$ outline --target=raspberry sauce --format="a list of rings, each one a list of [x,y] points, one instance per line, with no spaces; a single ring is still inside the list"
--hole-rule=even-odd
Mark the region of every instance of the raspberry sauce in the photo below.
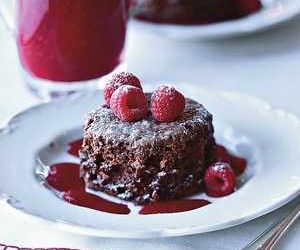
[[[127,214],[131,213],[127,205],[112,202],[81,190],[70,190],[66,192],[64,192],[63,199],[71,204],[89,208],[100,211],[105,212],[116,214]]]
[[[67,152],[72,155],[76,157],[79,157],[79,150],[82,144],[83,140],[84,139],[81,139],[74,141],[68,144],[69,148]]]
[[[217,161],[229,163],[234,172],[235,172],[236,176],[238,176],[242,175],[245,171],[247,167],[247,161],[243,158],[236,156],[232,155],[224,146],[220,145],[216,145],[214,153],[214,161]]]
[[[48,185],[54,189],[60,192],[64,200],[72,204],[93,209],[105,212],[113,213],[118,214],[129,214],[130,212],[129,208],[125,205],[109,201],[95,195],[86,192],[84,180],[80,178],[79,167],[81,167],[77,164],[69,163],[58,163],[60,164],[55,164],[50,167],[50,170],[46,179]]]
[[[107,1],[91,0],[17,0],[17,45],[22,65],[30,74],[37,77],[54,81],[62,81],[66,82],[87,80],[103,76],[110,72],[120,63],[125,39],[127,17],[127,13],[125,0],[111,0]]]
[[[95,210],[117,214],[129,214],[130,211],[127,205],[113,202],[110,201],[85,191],[85,187],[84,180],[80,176],[78,164],[70,163],[59,163],[51,166],[46,181],[48,185],[57,191],[61,192],[61,196],[65,201],[75,205],[90,208]],[[164,202],[160,202],[147,205],[141,208],[139,214],[173,213],[187,211],[202,207],[209,204],[210,202],[200,199],[179,199]]]
[[[169,201],[152,203],[144,206],[140,211],[139,214],[145,215],[149,214],[166,213],[172,213],[189,211],[195,209],[208,205],[210,202],[206,200],[200,199],[177,199],[175,200],[171,200]]]
[[[50,171],[49,169],[48,175],[46,179],[47,180],[47,184],[58,191],[64,192],[70,190],[84,190],[84,181],[80,176],[80,172],[79,166],[78,164],[70,163],[57,163],[59,164],[54,164],[50,166]]]
[[[59,197],[74,205],[85,207],[104,212],[119,214],[129,214],[130,210],[127,205],[110,201],[85,191],[85,184],[83,178],[80,177],[80,165],[73,163],[58,163],[50,166],[50,169],[45,180],[49,186],[60,193]],[[171,213],[184,212],[203,207],[211,203],[209,201],[202,199],[190,199],[182,198],[168,201],[153,203],[140,207],[139,214],[142,215],[164,213]],[[245,159],[230,154],[226,148],[220,145],[217,145],[214,152],[215,161],[221,161],[229,163],[236,174],[237,175],[241,175],[246,169],[247,163]],[[68,143],[67,152],[72,155],[78,157],[78,151],[82,143],[82,138]]]

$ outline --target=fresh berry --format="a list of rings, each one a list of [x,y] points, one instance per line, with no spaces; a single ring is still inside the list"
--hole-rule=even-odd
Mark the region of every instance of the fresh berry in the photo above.
[[[120,120],[129,122],[136,121],[140,120],[146,117],[148,113],[147,100],[145,95],[141,89],[139,88],[128,85],[123,85],[116,90],[113,94],[110,101],[110,107],[113,112]]]
[[[206,171],[204,177],[204,182],[205,188],[207,195],[214,197],[219,197],[228,195],[234,191],[236,184],[236,177],[234,172],[228,163],[220,162],[214,162]]]
[[[154,118],[156,120],[160,122],[170,122],[175,120],[182,115],[183,112],[185,107],[185,100],[184,96],[173,87],[171,86],[166,85],[164,86],[160,86],[153,94],[151,98],[151,111]]]
[[[104,90],[104,97],[106,105],[110,106],[110,100],[112,95],[120,86],[127,85],[135,86],[136,87],[142,89],[140,82],[140,81],[136,76],[131,73],[127,72],[119,72],[121,73],[114,74],[110,80],[106,83]]]

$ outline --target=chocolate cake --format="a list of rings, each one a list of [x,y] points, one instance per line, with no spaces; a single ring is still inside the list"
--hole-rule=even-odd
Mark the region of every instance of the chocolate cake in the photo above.
[[[204,24],[239,18],[253,13],[259,10],[262,6],[260,0],[132,0],[131,13],[135,18],[151,22],[159,23],[182,24]]]
[[[118,119],[107,106],[100,107],[88,115],[84,128],[84,141],[80,151],[81,167],[81,175],[84,179],[87,187],[94,190],[103,192],[139,204],[175,198],[196,193],[201,191],[203,174],[211,157],[212,150],[214,146],[212,115],[200,104],[186,97],[186,103],[184,113],[178,120],[168,123],[160,123],[154,120],[150,113],[145,119],[135,122],[125,122]],[[148,93],[147,98],[151,98]]]

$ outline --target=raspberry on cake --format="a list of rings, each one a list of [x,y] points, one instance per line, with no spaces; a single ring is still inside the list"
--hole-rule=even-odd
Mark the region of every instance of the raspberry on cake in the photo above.
[[[110,107],[114,114],[121,120],[127,122],[137,121],[142,119],[146,117],[148,112],[147,100],[145,95],[142,90],[136,87],[128,85],[123,85],[116,90],[113,94],[110,101]]]
[[[110,101],[111,97],[116,90],[121,86],[125,85],[129,85],[142,89],[140,82],[140,80],[133,74],[129,72],[121,72],[113,75],[108,81],[105,86],[104,91],[104,98],[106,105],[110,106]]]
[[[116,117],[109,107],[100,107],[88,115],[84,128],[84,141],[80,152],[81,166],[81,175],[84,179],[87,187],[97,191],[100,191],[140,204],[179,197],[196,193],[201,191],[203,176],[207,165],[211,160],[212,152],[215,144],[213,134],[212,115],[200,104],[186,97],[184,110],[177,120],[167,123],[157,122],[150,113],[142,120],[134,122],[125,122]],[[148,103],[150,102],[151,94],[146,94]]]
[[[183,95],[179,92],[172,86],[168,85],[164,85],[159,87],[158,88],[152,95],[151,100],[151,111],[153,116],[157,121],[164,122],[170,122],[176,120],[176,118],[180,117],[185,107],[185,99]]]

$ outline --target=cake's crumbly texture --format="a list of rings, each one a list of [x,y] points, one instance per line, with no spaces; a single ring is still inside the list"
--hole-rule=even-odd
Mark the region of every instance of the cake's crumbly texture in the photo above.
[[[89,114],[84,127],[84,141],[80,151],[81,165],[81,174],[85,181],[87,187],[97,191],[101,191],[120,198],[140,204],[170,199],[193,194],[201,191],[203,174],[211,157],[212,151],[215,144],[213,134],[212,116],[201,104],[186,98],[186,105],[182,116],[178,120],[168,123],[155,122],[150,113],[146,119],[133,123],[119,121],[108,107],[101,107]]]

